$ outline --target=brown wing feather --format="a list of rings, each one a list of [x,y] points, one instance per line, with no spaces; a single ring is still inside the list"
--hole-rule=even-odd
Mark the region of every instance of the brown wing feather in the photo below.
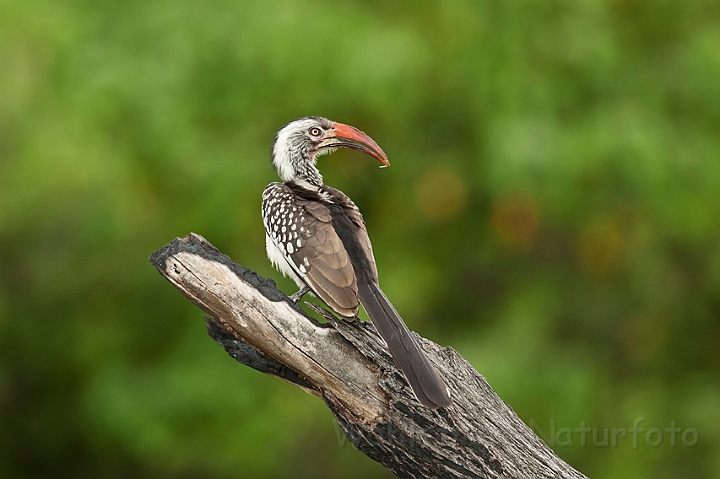
[[[359,222],[350,214],[348,215],[353,222],[357,226],[356,235],[367,257],[371,267],[375,281],[377,282],[378,276],[376,264],[370,240],[363,218],[358,209],[355,209]]]
[[[333,224],[333,215],[329,207],[323,202],[325,198],[332,198],[331,201],[341,206],[354,226],[358,240],[368,259],[373,279],[377,282],[377,272],[371,245],[362,215],[355,204],[341,191],[326,186],[318,193],[300,191],[286,184],[282,184],[277,186],[281,194],[281,201],[285,201],[287,212],[294,212],[289,218],[291,222],[283,224],[294,228],[288,231],[284,229],[276,234],[286,240],[286,234],[293,239],[287,248],[287,252],[294,271],[311,289],[314,293],[324,301],[336,312],[346,317],[352,317],[357,314],[359,303],[357,278],[350,258],[341,239],[338,235]]]
[[[354,317],[357,313],[359,302],[357,295],[357,283],[352,264],[341,240],[332,226],[332,217],[328,208],[320,203],[298,199],[297,204],[303,209],[306,214],[302,215],[299,223],[303,229],[300,234],[303,239],[303,244],[297,251],[290,255],[301,275],[313,292],[338,313],[346,317]]]
[[[356,228],[355,231],[360,244],[366,255],[370,264],[374,278],[377,281],[378,276],[377,269],[372,247],[363,217],[359,209],[351,199],[341,191],[328,186],[323,187],[332,195],[333,199],[341,204],[344,210]]]

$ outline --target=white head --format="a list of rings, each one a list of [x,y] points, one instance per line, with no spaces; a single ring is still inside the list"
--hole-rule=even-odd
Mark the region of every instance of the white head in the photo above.
[[[272,152],[272,161],[282,181],[293,181],[308,186],[318,187],[322,186],[322,177],[315,165],[317,158],[324,154],[330,153],[340,147],[344,147],[356,149],[374,157],[388,167],[389,162],[385,154],[376,142],[363,132],[351,126],[331,121],[321,117],[306,117],[290,122],[279,130],[274,141]]]

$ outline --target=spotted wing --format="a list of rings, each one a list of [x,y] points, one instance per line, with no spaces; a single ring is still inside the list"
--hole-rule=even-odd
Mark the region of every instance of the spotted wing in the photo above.
[[[268,188],[263,200],[263,209],[266,231],[275,244],[288,261],[296,274],[309,286],[312,291],[340,315],[351,318],[356,315],[359,303],[357,294],[358,288],[354,270],[347,252],[340,238],[333,227],[332,216],[328,207],[319,202],[298,197],[286,184],[276,183],[272,189]]]

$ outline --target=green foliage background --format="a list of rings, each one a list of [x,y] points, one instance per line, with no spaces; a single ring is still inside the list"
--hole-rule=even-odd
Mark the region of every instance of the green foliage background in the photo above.
[[[0,2],[0,477],[182,478],[187,477],[390,477],[389,473],[337,437],[331,415],[320,401],[282,382],[237,365],[206,336],[200,313],[153,270],[147,255],[176,237],[197,231],[242,264],[274,278],[287,293],[295,287],[272,270],[266,258],[259,208],[262,189],[276,178],[268,160],[274,132],[289,119],[318,114],[359,127],[381,143],[394,165],[386,171],[356,152],[339,152],[320,161],[325,180],[352,196],[364,212],[374,243],[383,287],[411,328],[462,353],[526,422],[541,429],[561,456],[592,478],[720,478],[720,3],[688,0],[449,1],[68,1],[4,0]],[[641,427],[695,429],[698,443],[690,446],[664,432],[662,444],[652,448],[642,433],[636,449],[628,436],[606,446],[550,432],[587,426],[598,430],[628,428],[640,417]]]

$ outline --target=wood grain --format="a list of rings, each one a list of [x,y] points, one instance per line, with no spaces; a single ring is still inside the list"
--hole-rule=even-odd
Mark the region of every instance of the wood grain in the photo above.
[[[193,234],[175,240],[151,255],[150,261],[173,285],[211,317],[207,318],[210,335],[238,361],[263,372],[275,375],[323,399],[355,447],[403,478],[585,478],[554,454],[494,392],[485,379],[452,348],[443,347],[416,335],[419,344],[447,383],[454,401],[452,406],[432,411],[420,405],[372,324],[365,322],[332,321],[324,325],[307,316],[268,280],[235,263],[199,235]]]

